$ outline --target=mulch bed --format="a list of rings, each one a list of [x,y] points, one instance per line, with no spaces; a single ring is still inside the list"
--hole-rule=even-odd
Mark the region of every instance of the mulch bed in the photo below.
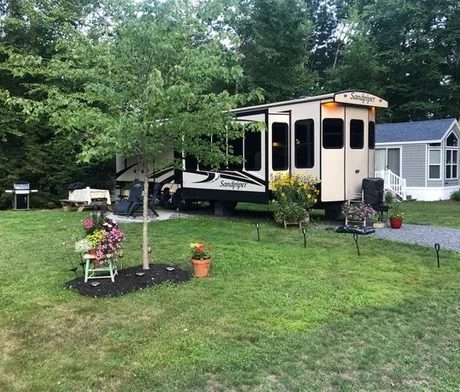
[[[190,273],[175,266],[167,264],[150,264],[150,270],[143,270],[141,266],[137,266],[119,270],[114,283],[109,279],[90,279],[85,283],[83,277],[79,277],[66,283],[65,287],[75,290],[82,295],[92,297],[110,297],[119,296],[133,291],[140,290],[167,282],[176,284],[188,281],[191,277]],[[167,267],[174,267],[174,270],[168,272]],[[145,274],[141,276],[135,275],[138,272],[142,272]],[[95,282],[99,282],[97,286],[91,284]]]

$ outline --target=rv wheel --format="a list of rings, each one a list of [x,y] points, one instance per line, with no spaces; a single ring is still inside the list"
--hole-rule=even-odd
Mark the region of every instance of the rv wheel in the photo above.
[[[182,189],[178,188],[180,189],[177,189],[172,199],[171,207],[174,209],[178,209],[181,211],[186,211],[192,209],[193,204],[191,201],[184,199]]]
[[[232,215],[235,208],[237,204],[237,202],[230,201],[226,202],[219,201],[215,201],[213,204],[214,210],[214,215],[221,216]]]

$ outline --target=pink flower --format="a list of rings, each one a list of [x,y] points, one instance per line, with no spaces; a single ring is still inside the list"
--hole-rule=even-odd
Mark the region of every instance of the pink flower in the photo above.
[[[91,230],[94,226],[94,222],[92,218],[89,217],[85,219],[84,224],[86,230]]]

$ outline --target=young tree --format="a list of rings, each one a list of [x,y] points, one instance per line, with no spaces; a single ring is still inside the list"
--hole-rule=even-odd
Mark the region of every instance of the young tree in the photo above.
[[[36,116],[46,116],[48,121],[67,135],[79,138],[83,148],[80,158],[86,162],[103,159],[119,154],[138,157],[142,170],[144,185],[143,212],[143,269],[149,269],[148,238],[148,203],[149,173],[167,151],[184,151],[215,167],[226,158],[222,145],[205,143],[202,135],[218,135],[232,138],[240,135],[240,131],[231,126],[231,119],[228,110],[235,106],[239,97],[216,89],[217,85],[235,84],[242,75],[238,54],[234,51],[233,37],[213,31],[211,24],[199,19],[196,7],[186,0],[177,1],[128,5],[108,17],[104,35],[76,34],[71,41],[62,41],[60,55],[45,63],[37,59],[30,61],[17,61],[19,68],[25,67],[46,75],[48,83],[36,86],[35,94],[45,96],[45,100],[21,102],[25,110]]]

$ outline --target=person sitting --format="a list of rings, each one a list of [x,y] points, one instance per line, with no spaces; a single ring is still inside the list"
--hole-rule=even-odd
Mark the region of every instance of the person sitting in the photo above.
[[[160,200],[160,205],[164,208],[170,208],[172,204],[172,196],[170,192],[170,188],[168,187],[166,187],[162,190]]]

